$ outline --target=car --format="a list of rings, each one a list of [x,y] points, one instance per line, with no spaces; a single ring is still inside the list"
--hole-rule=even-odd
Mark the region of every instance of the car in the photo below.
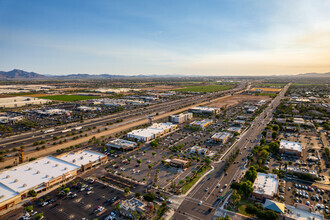
[[[202,205],[202,201],[199,201],[198,205],[201,206]]]
[[[329,210],[327,209],[324,210],[326,214],[329,214]]]
[[[219,188],[220,186],[220,184],[217,184],[216,188]]]
[[[210,189],[207,187],[206,186],[205,191],[208,191]]]
[[[229,185],[227,184],[225,184],[224,187],[225,188]]]
[[[71,198],[73,198],[77,197],[77,194],[75,193],[71,195]]]
[[[87,194],[88,195],[94,192],[92,191],[87,191],[86,195]]]
[[[306,205],[309,206],[310,204],[310,202],[308,201],[306,201]]]
[[[166,202],[170,204],[172,204],[172,201],[169,199],[167,199]]]
[[[219,193],[222,193],[223,191],[223,189],[220,189]]]

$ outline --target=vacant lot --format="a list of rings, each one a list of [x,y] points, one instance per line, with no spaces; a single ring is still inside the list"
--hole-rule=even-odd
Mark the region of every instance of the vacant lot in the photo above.
[[[227,90],[233,87],[229,86],[221,85],[207,85],[205,86],[189,86],[181,89],[177,89],[174,91],[187,92],[213,92]]]
[[[264,92],[279,92],[282,90],[279,88],[272,88],[258,87],[254,87],[256,88],[252,88],[251,91],[256,91],[254,90],[260,89]]]
[[[59,101],[79,101],[93,99],[98,98],[94,96],[88,96],[72,95],[56,95],[52,96],[47,96],[41,97],[39,98],[52,100]]]
[[[227,106],[228,107],[237,105],[243,102],[250,101],[257,101],[255,102],[262,100],[270,100],[270,98],[266,96],[261,96],[243,95],[237,95],[229,97],[223,99],[216,102],[213,102],[205,106],[215,107],[219,107],[219,108]]]

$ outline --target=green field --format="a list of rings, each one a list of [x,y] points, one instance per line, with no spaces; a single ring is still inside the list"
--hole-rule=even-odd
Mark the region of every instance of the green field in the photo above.
[[[72,95],[55,95],[51,96],[47,96],[39,97],[41,99],[47,99],[57,101],[79,101],[93,99],[94,99],[99,97],[89,96]]]
[[[283,83],[260,83],[262,84],[258,84],[253,87],[265,87],[263,88],[269,87],[278,88],[282,88],[287,84]]]
[[[209,92],[213,92],[227,90],[233,87],[230,86],[222,85],[208,85],[204,86],[189,86],[181,89],[177,89],[173,91],[186,92],[205,92],[203,93]]]

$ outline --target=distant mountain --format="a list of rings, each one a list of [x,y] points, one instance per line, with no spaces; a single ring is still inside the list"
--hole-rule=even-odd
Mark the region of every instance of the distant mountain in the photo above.
[[[34,72],[27,72],[22,70],[16,69],[6,72],[4,71],[0,71],[0,79],[26,79],[41,78],[45,78],[45,76]]]
[[[304,77],[330,77],[330,72],[326,73],[306,73],[300,74],[297,76]]]

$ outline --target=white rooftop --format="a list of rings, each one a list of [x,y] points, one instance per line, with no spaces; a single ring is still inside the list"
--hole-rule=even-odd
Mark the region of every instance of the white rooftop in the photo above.
[[[281,140],[280,145],[280,149],[284,149],[297,151],[302,152],[302,145],[300,143],[294,142],[283,140]]]
[[[67,162],[75,164],[75,165],[80,166],[85,165],[91,162],[95,162],[101,158],[105,157],[106,155],[97,152],[86,150],[82,150],[84,151],[80,151],[71,153],[58,157],[60,159]]]
[[[290,205],[287,205],[285,206],[286,210],[285,216],[298,220],[312,220],[310,219],[318,220],[322,220],[324,219],[323,215],[315,212],[310,212],[312,211],[304,210],[307,208],[300,208],[299,206],[295,207]]]
[[[276,174],[271,174],[259,173],[259,171],[256,179],[253,185],[254,191],[255,193],[262,194],[270,196],[272,196],[277,192],[278,184],[278,179]]]
[[[0,183],[0,203],[9,199],[18,195],[18,193],[12,190],[6,186]]]
[[[212,137],[212,138],[217,139],[223,140],[224,139],[230,135],[230,133],[226,132],[217,132],[219,133],[215,133]]]
[[[168,129],[172,129],[174,125],[175,126],[177,126],[171,123],[167,122],[165,123],[155,123],[151,125],[151,126],[147,128],[134,130],[128,133],[128,135],[132,135],[141,137],[145,137],[149,138],[153,136],[153,135],[157,135],[164,132],[164,131]]]
[[[41,184],[46,183],[55,178],[60,176],[68,172],[78,169],[79,167],[75,165],[61,160],[51,156],[47,156],[49,157],[42,158],[35,161],[23,164],[19,166],[14,167],[10,169],[0,173],[0,183],[1,183],[14,191],[19,193],[24,191],[38,186]]]

